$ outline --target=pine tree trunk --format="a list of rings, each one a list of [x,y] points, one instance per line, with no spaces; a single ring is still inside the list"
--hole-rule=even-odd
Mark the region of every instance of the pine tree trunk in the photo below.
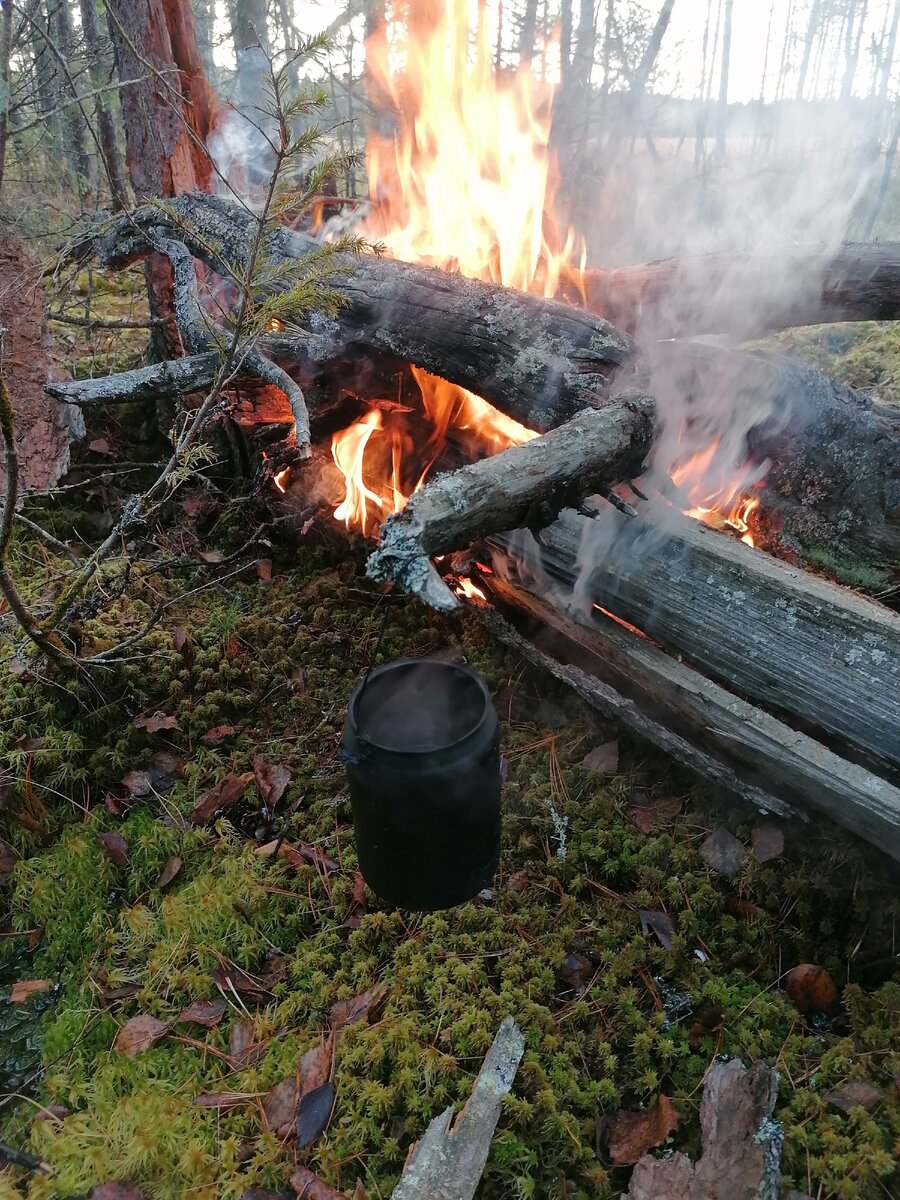
[[[109,104],[105,96],[99,94],[94,100],[99,148],[105,172],[110,187],[113,211],[123,211],[128,205],[126,181],[114,123]],[[96,0],[80,0],[81,22],[87,56],[91,66],[91,80],[95,89],[103,85],[99,69],[104,57],[101,49],[96,17]]]
[[[87,153],[85,135],[84,118],[79,104],[67,106],[63,114],[63,122],[66,138],[66,147],[78,185],[79,193],[83,196],[92,190],[95,174],[91,157]],[[72,65],[76,56],[71,18],[67,3],[57,3],[55,10],[55,29],[57,49],[67,65],[66,70],[60,65],[60,72],[65,82],[65,89],[74,100],[79,98],[79,88],[72,71]]]
[[[520,29],[519,46],[519,57],[521,62],[530,62],[533,56],[536,35],[537,13],[538,0],[526,0],[525,8]]]
[[[796,95],[798,101],[803,99],[813,49],[819,29],[822,5],[822,0],[814,0],[810,13],[804,45],[803,57],[801,62]]]
[[[249,106],[260,103],[261,97],[260,86],[264,64],[263,59],[263,49],[269,46],[266,0],[235,0],[232,10],[232,35],[237,69],[236,80],[237,99],[240,105]]]
[[[8,132],[8,118],[11,78],[10,66],[13,36],[13,0],[0,0],[0,53],[0,87],[2,91],[0,98],[0,193],[2,189],[5,167]]]
[[[726,150],[726,139],[729,113],[728,106],[728,97],[732,28],[733,0],[725,0],[725,12],[720,80],[717,143],[717,154],[720,160],[724,157]]]

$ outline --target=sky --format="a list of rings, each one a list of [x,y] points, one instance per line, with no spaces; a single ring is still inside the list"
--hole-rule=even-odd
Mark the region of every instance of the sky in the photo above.
[[[788,17],[792,12],[795,37],[793,54],[795,73],[788,77],[787,94],[792,96],[801,47],[799,37],[805,29],[811,0],[734,0],[729,99],[733,102],[744,102],[759,98],[771,11],[772,32],[766,98],[774,100],[784,34]],[[702,68],[702,47],[708,0],[676,0],[672,18],[663,46],[657,89],[689,98],[696,94]],[[323,29],[345,6],[346,0],[296,0],[294,7],[299,28],[308,33]],[[891,0],[869,0],[858,75],[858,90],[866,85],[871,62],[865,51],[873,36],[880,37]],[[825,66],[820,75],[820,91],[826,89],[831,71]],[[644,7],[653,12],[658,11],[660,0],[643,0]],[[712,0],[713,25],[720,0]],[[843,71],[842,59],[837,72],[838,87]],[[496,0],[488,0],[489,8],[496,8]]]

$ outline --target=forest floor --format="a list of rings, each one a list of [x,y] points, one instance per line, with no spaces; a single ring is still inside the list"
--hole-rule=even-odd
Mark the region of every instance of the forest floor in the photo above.
[[[8,769],[0,800],[0,1139],[51,1164],[52,1176],[13,1167],[0,1173],[0,1197],[80,1197],[105,1180],[131,1180],[148,1200],[235,1198],[256,1187],[287,1195],[296,1162],[347,1196],[389,1197],[410,1145],[444,1106],[463,1102],[502,1018],[512,1013],[526,1035],[526,1053],[502,1113],[479,1196],[610,1200],[627,1188],[630,1166],[613,1164],[609,1145],[623,1112],[644,1112],[662,1095],[671,1098],[679,1121],[659,1146],[697,1156],[702,1076],[717,1054],[765,1061],[779,1071],[785,1187],[819,1200],[891,1197],[900,1182],[900,984],[897,973],[898,892],[878,855],[828,823],[778,824],[722,800],[645,746],[626,737],[498,644],[471,611],[451,622],[365,580],[365,546],[325,519],[301,537],[272,527],[258,502],[196,487],[178,495],[119,600],[80,631],[86,650],[109,645],[139,627],[162,598],[175,601],[131,660],[76,684],[32,672],[8,623],[0,649],[0,749]],[[486,677],[501,719],[505,775],[502,861],[491,889],[461,907],[428,916],[385,908],[357,873],[345,779],[337,754],[346,702],[384,632],[378,658],[428,654],[464,658]],[[65,485],[29,514],[58,537],[91,544],[162,446],[152,438],[152,413],[97,411]],[[783,338],[850,383],[900,395],[900,336],[895,327],[849,327]],[[331,1122],[301,1149],[277,1130],[293,1117],[290,1080],[302,1058],[304,1080],[334,1078]],[[10,564],[28,597],[39,598],[70,563],[20,530]],[[801,1013],[784,989],[786,972],[803,962],[823,967],[840,991],[828,1010]],[[67,333],[62,364],[82,371],[133,355],[141,338],[100,348],[82,333]],[[731,875],[711,867],[708,838],[724,825],[741,843]],[[197,804],[231,775],[244,794],[223,816],[207,820]],[[336,1004],[373,990],[335,1042]],[[287,856],[259,852],[286,825]],[[132,303],[111,284],[110,314]]]

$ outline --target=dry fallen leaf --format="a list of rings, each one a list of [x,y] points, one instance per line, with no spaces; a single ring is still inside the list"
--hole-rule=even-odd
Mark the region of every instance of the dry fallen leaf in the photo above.
[[[108,439],[104,437],[99,437],[90,441],[87,446],[87,449],[95,453],[104,455],[108,455],[112,453],[112,448]]]
[[[840,1088],[829,1093],[826,1097],[826,1102],[832,1106],[848,1114],[852,1108],[859,1107],[868,1111],[884,1097],[881,1089],[866,1081],[850,1080]]]
[[[357,871],[354,875],[354,880],[351,895],[354,907],[365,907],[366,901],[366,885],[365,880],[361,872]]]
[[[317,1176],[302,1165],[295,1168],[290,1181],[298,1200],[346,1200],[341,1194],[335,1191]]]
[[[754,828],[751,832],[751,843],[754,856],[760,864],[767,862],[780,856],[784,848],[784,833],[776,824],[764,823]]]
[[[143,1194],[136,1185],[129,1182],[118,1181],[116,1182],[108,1182],[97,1186],[89,1193],[89,1200],[143,1200]]]
[[[226,775],[197,801],[191,814],[191,822],[195,825],[204,824],[213,819],[219,812],[232,806],[241,799],[254,779],[253,771],[239,775],[230,772]]]
[[[153,733],[179,728],[178,721],[174,715],[167,715],[158,711],[150,715],[136,718],[133,723],[135,727]]]
[[[351,1024],[368,1019],[371,1014],[377,1010],[387,996],[390,989],[388,984],[383,983],[374,986],[356,997],[350,999],[339,1001],[332,1006],[329,1016],[331,1027],[336,1032]]]
[[[609,1138],[609,1152],[613,1163],[618,1166],[634,1164],[649,1150],[662,1144],[670,1134],[678,1128],[678,1115],[672,1102],[667,1096],[660,1094],[651,1109],[639,1112],[620,1112],[611,1128]]]
[[[256,977],[222,956],[218,956],[218,962],[212,973],[212,978],[215,984],[227,995],[236,992],[242,995],[259,999],[270,996],[270,990],[265,981]]]
[[[330,1119],[335,1099],[335,1091],[333,1083],[329,1080],[302,1096],[297,1107],[295,1122],[296,1145],[298,1150],[305,1148],[318,1138],[327,1126]]]
[[[572,989],[579,996],[586,990],[587,984],[594,972],[593,964],[587,957],[579,953],[571,952],[564,959],[560,972],[561,977],[568,987]]]
[[[214,565],[221,564],[225,559],[225,555],[221,550],[215,549],[197,551],[196,557],[205,564],[210,565]]]
[[[192,1003],[179,1014],[177,1021],[181,1023],[187,1023],[199,1025],[206,1028],[214,1028],[220,1023],[227,1009],[226,1001],[220,999],[192,1001]]]
[[[700,849],[701,856],[710,868],[727,877],[734,876],[742,870],[747,857],[747,851],[741,842],[723,826],[719,827],[707,837]]]
[[[608,776],[613,776],[618,772],[619,764],[619,745],[617,741],[610,741],[599,746],[590,751],[581,762],[582,769]]]
[[[157,889],[162,890],[173,882],[182,869],[183,861],[179,856],[172,856],[165,863],[156,884]]]
[[[331,1074],[334,1043],[334,1037],[331,1033],[329,1037],[304,1053],[298,1066],[298,1076],[300,1084],[300,1095],[304,1096],[315,1090],[331,1078]]]
[[[14,984],[9,995],[9,1003],[18,1004],[26,1003],[32,996],[49,991],[52,985],[50,980],[37,980],[19,981]]]
[[[675,932],[673,923],[671,918],[667,913],[659,911],[641,910],[639,914],[641,925],[641,930],[644,935],[652,932],[666,951],[671,951],[673,938]]]
[[[261,1102],[265,1128],[277,1133],[282,1138],[292,1131],[296,1115],[299,1098],[299,1088],[296,1076],[292,1075],[285,1078],[266,1093]]]
[[[103,832],[98,835],[98,839],[109,857],[119,866],[125,868],[128,864],[128,845],[125,839],[121,834],[114,832]]]
[[[255,852],[260,857],[270,856],[275,853],[277,847],[279,857],[283,858],[297,869],[310,865],[314,866],[326,875],[335,870],[340,869],[339,864],[330,859],[322,852],[310,844],[305,842],[295,843],[281,842],[280,847],[277,839],[257,848]]]
[[[725,1009],[721,1006],[715,1006],[706,1011],[691,1026],[688,1033],[688,1039],[691,1049],[695,1051],[699,1049],[703,1038],[713,1035],[723,1028],[725,1019]]]
[[[221,725],[212,728],[207,731],[201,736],[200,740],[202,744],[208,747],[214,747],[219,745],[228,738],[233,736],[239,732],[238,726],[230,725]]]
[[[113,1048],[127,1057],[132,1058],[138,1054],[155,1046],[167,1035],[170,1027],[168,1023],[159,1020],[148,1014],[144,1014],[133,1018],[120,1028],[114,1042]]]
[[[255,567],[258,579],[262,582],[270,582],[272,579],[272,572],[273,566],[271,558],[260,558],[256,560]]]
[[[229,1034],[229,1056],[237,1067],[246,1067],[254,1065],[262,1058],[265,1052],[265,1045],[257,1040],[255,1025],[251,1018],[242,1018],[233,1025]]]
[[[67,1117],[71,1115],[71,1110],[61,1105],[48,1105],[37,1110],[32,1120],[36,1122],[47,1121],[51,1121],[58,1124],[64,1121]]]
[[[260,796],[264,806],[270,813],[274,810],[290,782],[291,774],[285,766],[274,766],[269,763],[261,756],[255,756],[252,761],[253,769]]]
[[[837,1002],[839,994],[836,986],[828,973],[822,966],[808,964],[800,964],[787,973],[785,984],[785,990],[797,1009],[804,1014],[824,1011]]]
[[[636,791],[631,794],[628,800],[627,817],[642,833],[649,834],[667,826],[679,815],[682,809],[682,800],[672,796],[652,798],[645,793]]]
[[[515,894],[522,894],[527,888],[531,879],[531,872],[527,869],[522,869],[511,874],[507,882],[507,889]]]

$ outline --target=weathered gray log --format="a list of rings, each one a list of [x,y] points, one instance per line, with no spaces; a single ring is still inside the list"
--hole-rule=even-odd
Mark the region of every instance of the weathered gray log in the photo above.
[[[304,345],[307,357],[329,359],[351,346],[375,353],[390,353],[474,392],[528,427],[543,431],[563,422],[605,390],[612,368],[630,357],[630,343],[605,321],[571,305],[429,268],[365,254],[357,256],[337,256],[328,284],[345,302],[334,318],[316,317]],[[161,232],[181,242],[193,256],[221,274],[240,277],[247,267],[247,255],[255,228],[255,217],[239,204],[193,192],[167,202],[165,208],[142,208],[71,250],[75,257],[93,249],[104,264],[119,268],[149,253]],[[269,235],[264,252],[272,262],[296,261],[298,275],[322,253],[320,242],[283,226]]]
[[[573,603],[571,590],[561,583],[552,589],[550,601],[533,593],[534,579],[518,579],[518,558],[495,548],[492,555],[498,574],[479,577],[479,583],[502,613],[513,610],[508,621],[491,609],[479,609],[499,637],[569,685],[590,704],[727,791],[767,811],[786,816],[797,810],[821,812],[900,861],[900,790],[864,767],[846,760],[818,742],[735,695],[606,616]],[[517,613],[528,619],[522,631]],[[553,630],[547,652],[546,630]]]
[[[575,601],[588,610],[595,604],[637,627],[670,653],[680,655],[710,678],[803,728],[834,740],[841,754],[852,753],[890,781],[900,774],[900,616],[879,605],[716,532],[660,504],[639,505],[640,515],[631,519],[605,504],[596,520],[568,511],[540,533],[540,558],[546,572],[574,586]]]
[[[458,470],[439,475],[411,497],[404,509],[388,518],[382,527],[379,548],[369,559],[367,571],[372,579],[396,582],[438,610],[451,612],[460,605],[431,562],[431,557],[468,546],[484,535],[527,524],[532,515],[544,514],[543,524],[564,506],[588,494],[608,488],[639,470],[651,444],[655,406],[649,398],[636,394],[623,394],[601,409],[587,409],[559,427],[538,438]]]
[[[725,334],[742,340],[769,330],[842,321],[892,321],[900,318],[900,243],[859,243],[842,245],[835,253],[813,248],[787,248],[778,254],[711,254],[586,272],[583,280],[587,307],[629,333],[652,338],[684,337],[700,334]]]
[[[392,1194],[391,1200],[472,1200],[484,1169],[504,1097],[510,1090],[525,1048],[524,1037],[512,1017],[505,1017],[481,1068],[470,1095],[452,1128],[454,1109],[450,1107],[432,1121],[422,1138],[411,1150],[401,1177]]]

